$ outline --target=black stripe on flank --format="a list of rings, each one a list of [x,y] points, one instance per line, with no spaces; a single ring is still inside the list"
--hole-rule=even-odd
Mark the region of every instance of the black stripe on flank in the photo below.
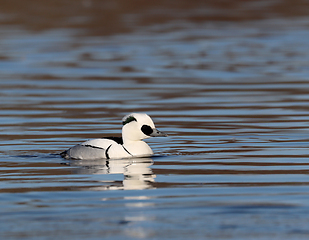
[[[105,153],[106,159],[110,159],[108,152],[108,151],[112,145],[112,144],[106,149]]]
[[[153,133],[153,129],[148,125],[143,125],[141,129],[142,131],[145,135],[149,136],[151,136],[149,135]]]
[[[105,149],[100,147],[89,145],[82,145],[80,146],[91,147],[92,148],[105,150]]]
[[[133,156],[124,146],[122,146],[125,151],[130,155]]]

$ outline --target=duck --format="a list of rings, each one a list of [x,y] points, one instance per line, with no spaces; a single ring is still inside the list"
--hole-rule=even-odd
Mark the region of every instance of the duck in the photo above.
[[[65,159],[87,160],[106,159],[117,159],[143,157],[149,157],[153,155],[153,152],[149,145],[142,140],[152,137],[165,137],[169,135],[157,129],[149,115],[145,113],[132,113],[122,117],[122,137],[110,137],[88,140],[82,143],[75,145],[59,154]]]

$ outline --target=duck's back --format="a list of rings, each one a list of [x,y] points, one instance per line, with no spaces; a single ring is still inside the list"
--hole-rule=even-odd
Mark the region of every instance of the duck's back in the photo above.
[[[69,149],[61,153],[61,156],[67,159],[108,159],[110,158],[109,154],[109,150],[112,148],[118,148],[122,149],[120,143],[122,143],[122,139],[120,138],[113,137],[111,138],[106,138],[89,140],[80,144],[76,145]]]

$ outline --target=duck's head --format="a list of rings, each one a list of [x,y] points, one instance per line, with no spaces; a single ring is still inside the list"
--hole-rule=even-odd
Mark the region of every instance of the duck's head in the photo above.
[[[125,116],[122,120],[123,126],[122,130],[123,140],[126,141],[126,140],[137,141],[151,137],[157,137],[161,136],[165,137],[168,135],[164,133],[155,128],[155,126],[152,120],[147,114],[143,113],[132,113],[130,114]]]

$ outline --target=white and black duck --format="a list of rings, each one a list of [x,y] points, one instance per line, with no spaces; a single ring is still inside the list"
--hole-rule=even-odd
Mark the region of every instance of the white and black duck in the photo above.
[[[122,137],[111,137],[89,140],[80,144],[74,146],[65,151],[60,154],[63,158],[68,159],[78,159],[82,160],[89,159],[117,159],[135,157],[148,157],[153,155],[153,150],[142,140],[150,137],[166,136],[168,135],[164,133],[155,128],[155,126],[151,118],[147,114],[143,113],[133,113],[125,116],[122,120],[123,125],[122,130]]]

